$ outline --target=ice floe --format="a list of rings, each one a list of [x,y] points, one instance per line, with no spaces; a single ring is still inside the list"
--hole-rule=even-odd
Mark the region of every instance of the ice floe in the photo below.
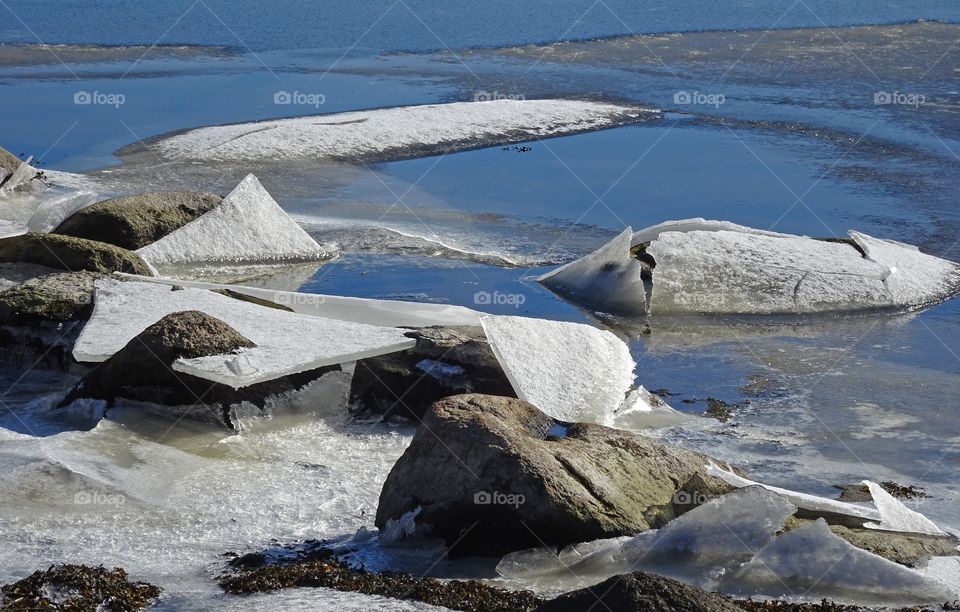
[[[637,107],[577,100],[498,100],[483,102],[462,102],[376,109],[239,124],[198,128],[160,139],[155,146],[164,157],[214,161],[262,159],[285,159],[301,157],[370,161],[429,155],[476,147],[548,137],[621,125],[656,116],[654,111]]]
[[[608,425],[623,404],[634,382],[635,363],[626,344],[610,332],[582,324],[512,316],[483,315],[480,320],[493,351],[517,395],[557,419],[568,421],[591,421]]]
[[[250,263],[278,261],[310,261],[328,257],[327,252],[284,212],[254,176],[250,174],[240,182],[219,206],[155,242],[137,251],[143,259],[156,267],[181,264]]]
[[[179,360],[172,365],[175,370],[237,388],[299,372],[411,348],[415,342],[403,335],[403,330],[307,316],[261,306],[200,289],[176,289],[158,284],[105,279],[97,281],[93,313],[74,346],[74,356],[80,362],[101,362],[112,356],[146,328],[170,313],[187,310],[199,310],[224,321],[258,346],[227,355]]]
[[[567,299],[604,311],[636,313],[785,314],[921,308],[954,295],[960,288],[960,265],[919,252],[915,247],[851,231],[849,240],[823,240],[753,229],[724,221],[697,219],[667,222],[636,232],[625,248],[625,231],[595,252],[539,278],[542,283]],[[641,279],[648,282],[645,295],[640,295]]]
[[[908,508],[879,485],[873,482],[864,480],[863,482],[868,488],[881,517],[880,523],[865,523],[865,527],[889,531],[917,533],[932,535],[948,535],[925,516]]]

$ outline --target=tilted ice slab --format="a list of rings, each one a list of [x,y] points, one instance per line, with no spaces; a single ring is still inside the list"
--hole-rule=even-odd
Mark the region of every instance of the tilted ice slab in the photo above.
[[[478,326],[482,313],[464,307],[451,305],[341,296],[284,291],[253,287],[122,274],[120,276],[140,281],[200,289],[227,290],[278,304],[304,315],[391,327],[420,327],[440,325],[453,326],[459,325]]]
[[[299,225],[290,218],[263,187],[254,175],[250,174],[215,208],[157,241],[136,251],[142,258],[154,266],[185,264],[250,263],[288,261],[309,261],[321,259],[329,255]]]
[[[864,527],[888,531],[909,532],[940,536],[948,535],[936,526],[933,522],[923,515],[908,508],[879,485],[867,480],[862,482],[869,488],[872,498],[880,513],[881,519],[879,523],[866,523]]]
[[[620,409],[633,385],[635,363],[626,344],[610,332],[582,324],[521,317],[484,315],[480,320],[491,347],[518,397],[531,403],[554,418],[566,421],[589,421],[610,425],[616,411]]]
[[[638,295],[639,270],[621,234],[599,250],[541,277],[541,282],[564,297],[600,309],[623,312],[738,314],[791,314],[866,310],[882,308],[921,308],[960,292],[960,265],[921,253],[915,247],[850,231],[850,239],[865,253],[865,257],[851,244],[757,230],[728,222],[691,219],[666,222],[634,233],[629,246],[642,247],[653,262],[646,299]]]
[[[429,155],[483,146],[541,138],[597,129],[634,122],[653,115],[654,111],[637,107],[576,100],[497,100],[485,102],[464,102],[388,108],[200,128],[160,139],[156,146],[165,157],[215,161],[263,159],[286,159],[304,157],[370,161]]]
[[[26,161],[21,163],[13,173],[7,177],[0,177],[0,182],[4,182],[0,187],[0,196],[4,196],[14,191],[32,180],[37,174],[37,169],[30,165],[33,157],[29,157]],[[6,178],[5,182],[2,181]]]
[[[174,370],[237,388],[321,367],[408,349],[414,347],[415,341],[404,336],[404,330],[308,316],[265,307],[200,289],[175,289],[165,285],[104,279],[97,281],[93,314],[79,336],[72,353],[79,362],[102,362],[116,353],[145,329],[168,314],[188,310],[199,310],[225,322],[258,346],[231,354],[191,359],[179,359],[173,365]]]
[[[757,594],[778,595],[784,592],[814,593],[818,596],[826,596],[854,598],[858,601],[871,600],[889,604],[900,603],[940,603],[949,599],[951,592],[942,584],[918,572],[858,548],[832,533],[824,519],[819,520],[783,534],[758,551],[753,558],[730,576],[725,585],[727,590],[747,595]]]

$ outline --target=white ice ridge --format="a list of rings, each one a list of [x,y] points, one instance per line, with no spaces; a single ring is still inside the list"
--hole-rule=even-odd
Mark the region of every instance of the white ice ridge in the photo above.
[[[288,216],[253,175],[249,173],[217,207],[155,242],[136,251],[144,260],[155,266],[183,264],[235,263],[250,263],[288,261],[314,261],[328,256],[325,250]]]
[[[172,365],[175,370],[237,388],[321,367],[405,350],[414,346],[415,341],[404,336],[404,330],[308,316],[265,307],[204,290],[188,288],[179,290],[159,284],[104,279],[97,281],[93,314],[78,338],[73,353],[79,362],[102,362],[116,353],[142,331],[168,314],[189,310],[199,310],[225,322],[258,346],[227,355],[178,360]]]
[[[480,321],[493,351],[518,397],[530,402],[549,415],[564,421],[588,421],[609,425],[633,385],[635,363],[626,344],[610,332],[582,324],[512,316],[482,315]]]
[[[941,536],[948,535],[925,516],[908,508],[879,485],[873,482],[866,480],[862,482],[868,487],[874,502],[878,509],[881,519],[879,523],[866,523],[864,527],[888,531],[907,532]]]
[[[362,323],[392,327],[420,327],[440,325],[451,326],[462,325],[475,326],[480,324],[481,313],[465,307],[450,305],[352,297],[273,290],[264,288],[159,278],[124,274],[118,274],[123,277],[139,281],[200,289],[227,290],[275,303],[287,307],[299,314]]]
[[[541,282],[565,298],[599,309],[632,313],[790,314],[867,310],[885,308],[921,308],[960,292],[960,265],[921,253],[914,246],[878,239],[851,230],[851,244],[757,230],[724,221],[712,221],[699,218],[662,223],[634,233],[626,248],[623,233],[593,253],[541,277]],[[650,276],[645,296],[640,293],[640,266],[629,247],[644,247]]]
[[[498,100],[485,102],[463,102],[377,109],[229,125],[198,128],[162,139],[158,143],[159,152],[168,157],[216,161],[266,158],[285,159],[302,157],[342,159],[358,158],[385,159],[411,150],[418,155],[540,138],[596,129],[633,122],[656,111],[637,107],[576,100]]]

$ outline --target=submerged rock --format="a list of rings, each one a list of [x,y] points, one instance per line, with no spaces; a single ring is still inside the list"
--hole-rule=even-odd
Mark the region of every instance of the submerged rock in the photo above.
[[[27,280],[0,293],[0,355],[5,361],[32,364],[39,356],[46,366],[65,367],[75,364],[71,353],[74,343],[93,308],[94,283],[102,274],[91,272],[70,272],[49,274]]]
[[[515,397],[513,389],[491,348],[482,328],[466,326],[445,327],[435,326],[410,331],[404,335],[417,341],[415,347],[405,351],[357,361],[351,387],[351,405],[356,414],[377,415],[387,418],[396,415],[419,421],[433,403],[443,398],[464,393],[479,393]]]
[[[636,533],[661,526],[689,508],[675,504],[677,491],[707,495],[727,493],[733,488],[703,471],[711,458],[646,437],[598,425],[557,421],[527,402],[512,398],[472,394],[446,398],[431,406],[409,447],[390,472],[380,496],[375,525],[389,533],[401,531],[393,527],[403,518],[414,517],[415,536],[439,537],[452,546],[451,553],[497,555],[535,546],[567,544]]]
[[[0,609],[6,611],[49,610],[130,612],[143,609],[151,605],[161,594],[161,589],[145,582],[132,582],[125,571],[119,567],[109,570],[101,566],[94,568],[83,565],[56,564],[43,571],[38,570],[28,577],[1,588]]]
[[[221,203],[222,196],[201,192],[154,192],[127,196],[99,202],[76,212],[60,224],[52,233],[108,243],[130,250],[136,250],[156,241],[213,209]]]
[[[146,262],[133,252],[107,243],[53,234],[29,233],[0,240],[0,262],[20,262],[31,263],[68,271],[87,271],[104,273],[121,272],[148,276],[152,276],[153,272]]]
[[[182,311],[165,316],[139,334],[118,352],[84,377],[60,403],[61,408],[80,398],[104,399],[111,402],[120,397],[161,405],[200,408],[200,418],[211,418],[230,427],[234,426],[229,408],[245,401],[262,409],[268,397],[292,391],[336,367],[316,370],[293,377],[285,377],[237,389],[172,370],[172,363],[178,359],[227,354],[242,348],[249,348],[256,345],[222,321],[200,311]]]
[[[681,582],[652,573],[636,572],[630,574],[615,576],[599,584],[564,594],[537,607],[537,612],[581,612],[585,610],[608,610],[620,612],[646,611],[669,612],[744,612],[742,608],[720,596]]]

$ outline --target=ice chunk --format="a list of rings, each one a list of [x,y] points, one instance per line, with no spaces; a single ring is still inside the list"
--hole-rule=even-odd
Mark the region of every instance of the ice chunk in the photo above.
[[[227,290],[276,303],[304,315],[393,327],[419,327],[437,325],[479,325],[481,313],[461,306],[352,297],[282,291],[254,287],[157,278],[124,274],[120,276],[147,282],[204,289]]]
[[[948,534],[941,530],[931,521],[923,515],[908,508],[877,484],[866,480],[862,482],[869,488],[872,497],[881,517],[880,523],[865,523],[865,527],[889,531],[906,532],[943,536]]]
[[[829,515],[838,515],[863,520],[876,521],[881,520],[881,514],[875,509],[808,494],[798,492],[767,485],[753,481],[738,475],[711,462],[707,467],[707,473],[717,477],[736,487],[746,487],[758,485],[782,496],[800,508],[811,512]]]
[[[577,303],[596,307],[615,312],[642,311],[646,309],[647,298],[641,274],[643,270],[641,262],[630,255],[632,228],[627,228],[615,238],[599,249],[579,259],[562,266],[538,278],[541,283],[557,293]]]
[[[641,386],[629,392],[620,410],[616,413],[614,425],[619,428],[628,430],[670,426],[679,424],[691,418],[690,415],[677,411],[670,406],[660,397]]]
[[[679,564],[687,571],[702,572],[701,568],[740,563],[749,560],[757,550],[769,543],[783,526],[785,520],[796,512],[796,506],[785,498],[762,487],[753,486],[740,489],[701,505],[673,520],[659,531],[637,562],[646,567]],[[694,493],[680,492],[692,499],[679,499],[691,504]],[[623,550],[628,557],[632,547],[628,544]]]
[[[691,219],[667,221],[638,231],[632,236],[631,246],[637,246],[654,240],[665,232],[718,231],[726,230],[755,235],[784,237],[790,235],[752,228],[728,221],[716,220],[707,220],[703,218],[691,218]]]
[[[518,396],[555,418],[567,421],[590,421],[606,424],[611,423],[615,413],[622,405],[633,384],[635,363],[626,344],[610,332],[582,324],[521,317],[484,315],[481,322],[492,349]]]
[[[112,356],[143,330],[168,314],[186,310],[199,310],[224,321],[257,345],[234,354],[190,359],[179,359],[172,369],[237,388],[320,367],[412,348],[415,342],[403,335],[403,330],[307,316],[261,306],[204,290],[192,289],[175,290],[164,285],[104,279],[97,281],[93,314],[81,333],[74,347],[74,357],[80,362],[101,362]]]
[[[251,173],[240,182],[219,206],[155,242],[137,251],[145,260],[155,266],[178,264],[249,263],[276,261],[310,261],[324,258],[328,254],[309,235],[284,212]]]
[[[29,182],[37,175],[37,170],[29,164],[33,157],[29,157],[25,162],[21,163],[18,167],[0,187],[0,195],[8,194]]]
[[[28,229],[27,227],[15,221],[6,220],[0,219],[0,238],[7,238],[20,235],[27,233]]]
[[[754,558],[734,573],[725,585],[729,590],[746,595],[781,595],[785,590],[821,597],[854,598],[858,601],[875,601],[887,604],[944,602],[951,594],[942,584],[915,571],[858,548],[832,533],[823,518],[817,521],[783,534],[758,551]]]
[[[211,160],[287,159],[301,157],[342,159],[383,160],[415,155],[420,156],[461,149],[541,138],[631,123],[653,116],[656,111],[637,107],[576,100],[498,100],[486,102],[463,102],[387,108],[201,128],[164,138],[158,144],[159,151],[166,157]]]
[[[70,191],[66,193],[54,193],[50,197],[42,199],[30,219],[28,225],[28,231],[50,233],[66,219],[79,210],[102,200],[102,195],[90,191],[82,190],[80,191]]]

